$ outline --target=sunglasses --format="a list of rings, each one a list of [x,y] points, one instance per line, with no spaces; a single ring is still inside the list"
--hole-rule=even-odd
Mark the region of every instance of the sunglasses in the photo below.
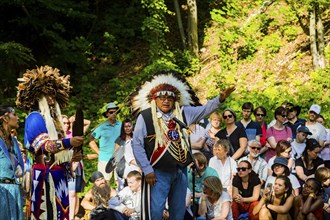
[[[259,116],[263,117],[266,115],[264,114],[256,114],[256,116],[258,116],[261,117]]]
[[[117,111],[108,111],[109,114],[113,114],[118,112]]]
[[[288,116],[286,115],[280,115],[284,118],[286,118]]]
[[[227,115],[223,116],[224,119],[231,118],[234,116],[232,115]]]
[[[166,101],[172,101],[170,102],[174,101],[174,97],[170,96],[159,96],[158,98],[162,101],[168,100]]]
[[[246,167],[239,167],[235,169],[239,172],[241,171],[245,172],[248,168]]]
[[[256,150],[261,150],[261,147],[251,147],[251,149],[255,150],[258,149]]]

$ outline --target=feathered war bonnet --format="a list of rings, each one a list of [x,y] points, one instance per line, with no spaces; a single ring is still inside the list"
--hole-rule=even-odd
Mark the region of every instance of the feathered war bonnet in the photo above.
[[[151,107],[152,107],[152,103],[157,97],[162,95],[173,96],[176,104],[180,106],[195,105],[200,105],[198,97],[196,95],[185,79],[181,77],[178,73],[174,72],[159,72],[152,77],[148,80],[138,89],[132,94],[131,99],[132,104],[133,114],[137,114],[142,111]]]
[[[155,140],[156,144],[155,146],[155,150],[160,146],[165,146],[168,142],[162,134],[162,129],[157,120],[163,116],[157,113],[156,98],[162,95],[170,96],[174,97],[175,102],[174,107],[172,114],[180,120],[183,121],[181,109],[182,106],[193,105],[200,105],[198,98],[193,91],[184,78],[180,77],[177,73],[173,72],[160,72],[155,75],[149,80],[146,81],[132,96],[132,101],[133,115],[138,115],[138,113],[146,109],[151,108],[151,115],[155,132]],[[181,131],[179,132],[181,139],[182,137]],[[180,143],[184,145],[184,141]]]
[[[60,76],[59,69],[50,67],[51,66],[41,66],[31,70],[27,70],[23,75],[23,77],[18,79],[20,82],[17,88],[18,90],[16,102],[17,107],[23,109],[30,110],[34,108],[38,102],[40,98],[45,95],[50,94],[54,95],[56,101],[59,105],[62,108],[68,105],[69,99],[69,93],[71,88],[69,80],[69,75],[64,76]]]

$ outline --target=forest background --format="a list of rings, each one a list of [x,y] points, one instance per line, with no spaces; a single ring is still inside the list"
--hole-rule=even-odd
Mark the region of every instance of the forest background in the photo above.
[[[235,84],[237,89],[226,101],[225,107],[230,107],[237,111],[239,119],[242,104],[248,100],[256,106],[264,106],[268,111],[266,121],[273,120],[273,110],[284,101],[289,101],[302,107],[301,118],[306,118],[310,105],[317,102],[322,108],[321,114],[325,116],[328,127],[330,123],[330,99],[329,95],[330,75],[330,3],[326,0],[186,0],[79,0],[1,0],[0,5],[0,71],[1,75],[0,96],[1,104],[8,104],[15,107],[17,79],[28,69],[32,69],[37,66],[48,65],[60,69],[61,73],[71,76],[72,93],[69,107],[61,111],[68,116],[74,114],[77,107],[83,107],[85,118],[92,120],[91,130],[105,119],[101,115],[107,102],[115,101],[121,108],[120,120],[131,117],[129,95],[143,82],[158,71],[176,71],[186,78],[199,97],[202,103],[215,96],[228,85]],[[20,118],[19,138],[22,142],[24,122],[28,112],[17,110]],[[87,179],[96,166],[96,159],[85,163]],[[87,137],[84,148],[86,153],[90,153]]]

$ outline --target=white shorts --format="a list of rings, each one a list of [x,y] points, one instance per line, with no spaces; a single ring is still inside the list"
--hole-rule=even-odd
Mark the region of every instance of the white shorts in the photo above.
[[[113,174],[113,170],[111,173],[106,173],[105,168],[108,162],[109,161],[98,161],[98,171],[100,171],[104,176],[105,180],[110,181],[111,178]]]

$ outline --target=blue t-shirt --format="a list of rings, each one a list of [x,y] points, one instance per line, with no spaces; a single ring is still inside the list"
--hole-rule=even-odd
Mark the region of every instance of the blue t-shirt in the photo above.
[[[261,127],[257,122],[251,121],[250,122],[246,127],[239,121],[240,122],[236,122],[236,125],[240,127],[244,128],[247,136],[248,141],[253,140],[255,140],[257,135],[262,136],[262,131]]]
[[[107,121],[105,121],[105,122],[95,129],[92,135],[94,138],[99,140],[99,150],[100,148],[98,159],[100,161],[107,161],[111,158],[113,153],[114,153],[115,140],[119,137],[121,129],[122,123],[118,121],[116,121],[114,125],[112,125]]]

